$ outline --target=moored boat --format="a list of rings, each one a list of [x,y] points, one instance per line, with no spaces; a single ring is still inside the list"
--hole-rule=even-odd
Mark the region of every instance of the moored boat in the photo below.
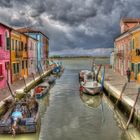
[[[103,72],[102,77],[101,84],[97,81],[98,77],[98,74],[101,67],[100,66],[97,72],[93,71],[94,72],[87,70],[82,70],[79,74],[80,90],[81,91],[84,93],[92,95],[95,95],[101,92],[103,88],[104,74]]]
[[[43,97],[44,95],[48,93],[50,86],[47,82],[46,82],[39,84],[34,90],[34,94],[37,99],[39,99]]]
[[[7,111],[1,116],[0,123],[0,134],[14,134],[12,135],[18,134],[29,133],[33,133],[37,132],[38,129],[40,125],[39,118],[39,111],[38,102],[34,99],[36,98],[30,98],[20,101],[16,102],[13,100]]]
[[[44,81],[49,83],[50,85],[54,83],[55,83],[56,79],[56,77],[52,75],[49,77],[44,79]]]

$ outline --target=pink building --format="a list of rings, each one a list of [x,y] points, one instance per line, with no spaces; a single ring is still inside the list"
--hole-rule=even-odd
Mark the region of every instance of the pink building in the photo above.
[[[28,37],[28,73],[30,76],[33,72],[35,74],[37,71],[36,66],[37,68],[37,57],[36,59],[37,55],[37,40],[32,38],[33,37]]]
[[[6,87],[7,86],[6,79],[10,84],[11,82],[10,66],[10,32],[11,28],[1,23],[0,24],[0,89],[2,89]]]

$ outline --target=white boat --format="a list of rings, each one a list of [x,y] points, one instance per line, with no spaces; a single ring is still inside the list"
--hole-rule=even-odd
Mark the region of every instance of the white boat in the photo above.
[[[97,94],[101,92],[102,86],[100,83],[95,80],[96,79],[95,74],[94,72],[87,70],[82,70],[79,74],[80,89],[80,91],[84,92],[82,93],[86,93],[92,95],[93,95]]]

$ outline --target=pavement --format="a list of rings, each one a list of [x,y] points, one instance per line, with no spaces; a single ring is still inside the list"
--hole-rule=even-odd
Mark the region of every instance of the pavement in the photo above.
[[[113,90],[114,92],[114,94],[119,94],[115,96],[121,97],[120,96],[121,92],[124,86],[127,81],[127,77],[125,76],[121,76],[120,73],[116,72],[115,72],[111,69],[106,69],[105,76],[105,83],[108,88],[111,88],[108,90]],[[136,99],[136,97],[138,93],[138,88],[140,88],[140,84],[136,81],[132,80],[134,81],[130,80],[132,81],[128,82],[126,87],[122,95],[122,100],[124,100],[128,105],[133,106]],[[138,114],[140,115],[140,94],[139,97],[137,101],[136,106],[135,108]]]
[[[37,72],[34,76],[34,78],[33,77],[32,75],[28,76],[29,77],[25,79],[25,82],[24,83],[24,79],[18,80],[12,84],[11,85],[12,90],[14,93],[18,90],[26,88],[25,87],[25,83],[26,81],[26,84],[28,84],[32,81],[35,80],[33,79],[38,77],[41,75],[38,73]],[[8,85],[7,87],[1,90],[0,93],[0,102],[7,98],[11,96],[10,89],[9,91]],[[50,68],[46,71],[48,71],[52,68]]]

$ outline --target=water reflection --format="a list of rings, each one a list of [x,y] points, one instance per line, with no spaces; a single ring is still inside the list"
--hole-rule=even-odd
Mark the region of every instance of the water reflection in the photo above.
[[[102,95],[99,94],[99,95],[92,96],[85,94],[81,92],[80,95],[81,100],[88,106],[94,108],[96,108],[101,104],[102,100]]]

